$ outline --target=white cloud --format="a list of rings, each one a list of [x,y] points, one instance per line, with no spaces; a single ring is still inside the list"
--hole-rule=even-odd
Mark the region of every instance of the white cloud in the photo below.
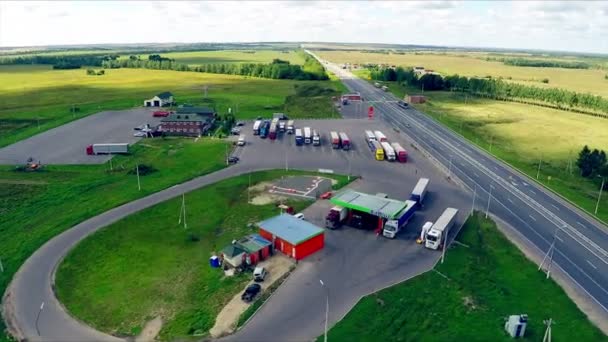
[[[261,1],[210,1],[206,2],[168,1],[161,2],[125,1],[116,2],[105,1],[37,2],[0,0],[0,46],[15,46],[69,44],[163,42],[244,42],[267,41],[314,41],[384,43],[525,48],[590,51],[608,53],[606,17],[608,10],[604,2],[585,2],[517,1],[513,2],[409,1]]]

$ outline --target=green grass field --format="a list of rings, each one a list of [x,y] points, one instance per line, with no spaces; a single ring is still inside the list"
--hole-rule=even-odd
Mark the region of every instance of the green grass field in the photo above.
[[[9,282],[22,263],[36,250],[51,238],[86,219],[120,205],[192,178],[221,169],[225,166],[224,157],[227,144],[220,140],[202,139],[196,142],[190,139],[163,139],[145,140],[133,147],[133,154],[129,156],[115,156],[112,165],[114,171],[110,171],[110,164],[79,166],[49,166],[38,172],[16,172],[13,167],[1,166],[0,171],[0,237],[1,244],[0,255],[5,271],[0,273],[0,292],[3,294]],[[154,167],[159,171],[140,177],[142,190],[138,192],[136,175],[128,173],[135,168],[136,163]]]
[[[0,147],[7,145],[78,118],[104,110],[132,108],[142,106],[143,100],[163,91],[172,91],[179,103],[200,103],[203,96],[202,86],[208,86],[208,94],[219,112],[225,113],[228,107],[238,108],[237,118],[244,119],[267,115],[277,111],[284,111],[286,98],[294,93],[294,85],[314,83],[326,87],[337,89],[339,82],[334,80],[321,82],[262,79],[240,76],[142,69],[118,69],[106,70],[105,76],[87,76],[85,69],[71,70],[52,70],[50,66],[33,65],[31,66],[0,66],[0,117]],[[293,117],[337,117],[327,97],[322,101],[301,101],[299,105],[289,107],[286,112],[293,111]],[[70,111],[72,105],[79,107],[81,111],[75,114]],[[300,108],[301,103],[306,107]]]
[[[427,103],[414,106],[466,138],[481,148],[505,161],[536,180],[539,163],[542,157],[541,170],[538,181],[593,214],[599,195],[600,179],[592,180],[580,177],[575,163],[579,152],[585,144],[595,148],[605,149],[608,144],[608,120],[583,114],[512,102],[506,102],[475,98],[456,93],[439,91],[423,93],[430,99]],[[419,90],[388,82],[390,92],[401,98],[406,94],[419,94]],[[598,219],[608,222],[608,196],[603,196],[597,215]],[[367,78],[367,72],[363,70],[356,72],[361,78]]]
[[[505,65],[501,62],[482,60],[477,54],[463,55],[427,53],[388,54],[376,53],[367,53],[356,51],[318,51],[317,54],[321,57],[337,63],[357,63],[362,64],[367,63],[396,65],[401,66],[422,66],[428,69],[432,69],[444,75],[458,74],[462,76],[473,76],[482,77],[489,76],[506,78],[511,77],[512,81],[538,87],[560,88],[583,93],[589,93],[608,97],[608,82],[605,78],[606,70],[594,69],[574,69],[552,68],[521,67]],[[549,83],[545,84],[540,81],[545,78],[549,78]]]
[[[135,214],[112,225],[86,239],[70,253],[58,270],[56,284],[59,298],[72,314],[99,329],[113,334],[132,334],[138,332],[146,321],[158,315],[162,315],[164,323],[161,335],[162,340],[180,339],[193,334],[204,334],[213,326],[216,316],[224,305],[242,288],[249,277],[224,278],[222,270],[209,268],[208,259],[213,253],[217,253],[232,240],[257,230],[246,225],[279,213],[274,203],[262,206],[247,204],[249,180],[248,174],[226,180],[186,194],[188,228],[184,229],[177,221],[182,198],[170,200]],[[287,174],[303,174],[299,172],[270,171],[251,174],[251,184],[272,180]],[[311,201],[291,200],[287,202],[299,211],[309,205]],[[346,185],[346,176],[331,176],[339,181],[338,186]],[[190,241],[189,234],[197,236],[201,241]]]
[[[182,52],[177,52],[161,53],[163,57],[173,59],[177,62],[194,66],[202,64],[221,63],[270,63],[274,59],[279,59],[288,61],[292,64],[296,64],[300,65],[304,64],[304,58],[295,51],[285,51],[285,52],[274,50],[221,50],[217,51],[204,51]],[[147,55],[139,55],[141,59],[147,59]]]
[[[345,317],[330,330],[328,340],[333,341],[351,341],[355,335],[358,341],[513,341],[504,330],[504,318],[513,314],[528,314],[529,319],[524,340],[541,342],[544,332],[543,320],[551,318],[557,322],[551,331],[555,341],[599,341],[607,339],[599,329],[592,325],[583,314],[554,281],[550,280],[497,230],[494,222],[484,219],[480,213],[467,221],[457,239],[469,247],[456,244],[447,252],[446,261],[435,268],[440,274],[430,271],[415,278],[363,298]]]

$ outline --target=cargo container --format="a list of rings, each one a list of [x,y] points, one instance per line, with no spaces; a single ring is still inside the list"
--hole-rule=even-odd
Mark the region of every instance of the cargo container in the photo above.
[[[169,116],[170,112],[168,111],[154,111],[153,113],[153,117],[165,117]]]
[[[446,238],[450,228],[453,226],[458,210],[454,208],[447,208],[430,228],[423,237],[426,248],[436,250],[444,248],[444,242]]]
[[[377,160],[384,160],[384,151],[380,143],[376,141],[370,141],[369,144],[371,151],[374,153],[376,161]]]
[[[389,161],[395,161],[396,159],[395,151],[389,143],[385,141],[386,142],[381,142],[381,145],[384,151],[386,159]]]
[[[335,206],[330,209],[329,213],[327,214],[325,223],[327,228],[334,229],[339,228],[343,224],[347,217],[348,209],[340,206]]]
[[[310,127],[304,127],[304,142],[305,144],[309,144],[313,142],[312,141],[311,131]]]
[[[294,122],[293,120],[289,120],[287,123],[287,134],[293,134],[294,132],[295,127],[294,126]]]
[[[262,125],[262,121],[260,120],[256,120],[253,125],[253,134],[255,135],[259,135],[260,133],[260,126]]]
[[[387,139],[385,135],[380,131],[376,130],[378,131],[374,131],[374,135],[375,135],[377,141],[379,142],[383,142],[387,141]]]
[[[410,200],[416,201],[419,205],[421,205],[425,196],[429,182],[429,178],[420,178],[418,182],[414,188],[410,196]]]
[[[332,131],[331,130],[330,135],[332,146],[335,150],[336,149],[340,148],[340,139],[338,133],[334,131]]]
[[[398,143],[392,143],[391,145],[393,148],[395,152],[397,160],[402,163],[408,162],[407,161],[407,157],[408,155],[406,150]]]
[[[300,129],[296,129],[295,132],[295,141],[297,146],[302,145],[304,141],[303,139],[302,130]]]
[[[351,145],[349,137],[343,132],[339,132],[340,143],[343,150],[349,150],[351,147]]]
[[[318,132],[315,130],[313,130],[312,138],[313,140],[313,145],[318,146],[321,144],[320,136]]]
[[[365,132],[365,136],[366,142],[375,141],[376,139],[376,138],[373,132],[369,130],[366,130]]]
[[[395,238],[397,234],[401,231],[413,216],[417,208],[416,202],[409,200],[405,200],[406,206],[398,215],[396,219],[391,220],[387,220],[384,225],[383,232],[383,236],[390,238]]]
[[[124,154],[129,153],[129,143],[104,143],[102,144],[93,144],[86,147],[86,152],[88,155],[109,154]]]
[[[277,134],[278,126],[277,128],[278,123],[278,119],[277,121],[273,120],[270,125],[269,132],[269,139],[274,140],[275,140],[277,136]]]

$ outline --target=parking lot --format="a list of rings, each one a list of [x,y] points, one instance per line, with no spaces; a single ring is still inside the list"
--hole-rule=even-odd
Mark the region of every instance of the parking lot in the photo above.
[[[100,112],[55,128],[0,149],[0,164],[22,164],[30,157],[45,164],[98,164],[106,162],[110,157],[106,155],[87,155],[85,151],[86,146],[96,143],[134,143],[141,139],[133,136],[134,127],[147,123],[157,125],[161,118],[152,118],[152,109],[139,108],[130,110]]]
[[[322,332],[324,321],[325,295],[319,279],[323,280],[331,294],[330,325],[337,321],[347,313],[361,296],[375,291],[428,270],[441,257],[441,252],[427,249],[415,243],[424,222],[436,220],[446,207],[454,207],[460,210],[454,228],[460,227],[471,207],[471,197],[452,182],[421,153],[412,147],[412,141],[381,122],[365,119],[319,120],[294,120],[298,128],[308,126],[321,132],[322,146],[305,145],[296,146],[294,135],[279,135],[278,140],[262,139],[252,134],[252,122],[246,125],[242,132],[247,135],[248,144],[234,151],[244,165],[282,165],[287,168],[308,169],[322,166],[325,172],[348,173],[359,178],[348,187],[371,194],[382,192],[394,199],[406,200],[420,177],[430,178],[429,188],[423,206],[414,216],[404,230],[393,240],[374,234],[373,230],[357,229],[345,226],[336,230],[325,229],[325,246],[323,250],[300,262],[297,269],[253,319],[243,329],[230,339],[239,340],[243,338],[270,341],[297,340],[310,340]],[[381,130],[391,142],[398,142],[409,151],[408,163],[377,161],[365,142],[364,130]],[[324,219],[332,204],[326,200],[318,200],[303,212],[307,220],[324,228]],[[344,131],[351,138],[352,149],[348,151],[333,149],[329,141],[329,131]],[[286,322],[284,317],[290,317],[289,321],[299,326],[295,329],[289,324],[277,326],[272,323],[278,321]],[[294,335],[296,329],[300,334]]]

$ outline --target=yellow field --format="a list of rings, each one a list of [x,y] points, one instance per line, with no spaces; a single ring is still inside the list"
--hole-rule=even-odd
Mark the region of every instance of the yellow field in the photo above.
[[[270,63],[274,59],[279,59],[288,61],[292,64],[304,64],[303,58],[294,51],[262,50],[221,50],[219,51],[204,51],[182,52],[161,53],[161,56],[173,59],[177,62],[192,65],[196,65],[214,63]],[[140,58],[146,59],[148,55],[140,55]]]
[[[428,69],[432,69],[444,75],[457,74],[470,77],[475,76],[481,77],[488,76],[506,78],[511,77],[514,82],[541,87],[561,88],[584,93],[589,93],[608,97],[608,81],[604,77],[608,73],[606,70],[590,69],[541,68],[533,67],[521,67],[505,65],[501,62],[486,61],[472,56],[429,53],[410,53],[402,55],[398,54],[369,53],[356,51],[316,51],[319,56],[333,62],[342,63],[348,62],[362,64],[367,63],[386,64],[402,66],[422,66]],[[540,83],[543,78],[549,78],[549,84]]]

